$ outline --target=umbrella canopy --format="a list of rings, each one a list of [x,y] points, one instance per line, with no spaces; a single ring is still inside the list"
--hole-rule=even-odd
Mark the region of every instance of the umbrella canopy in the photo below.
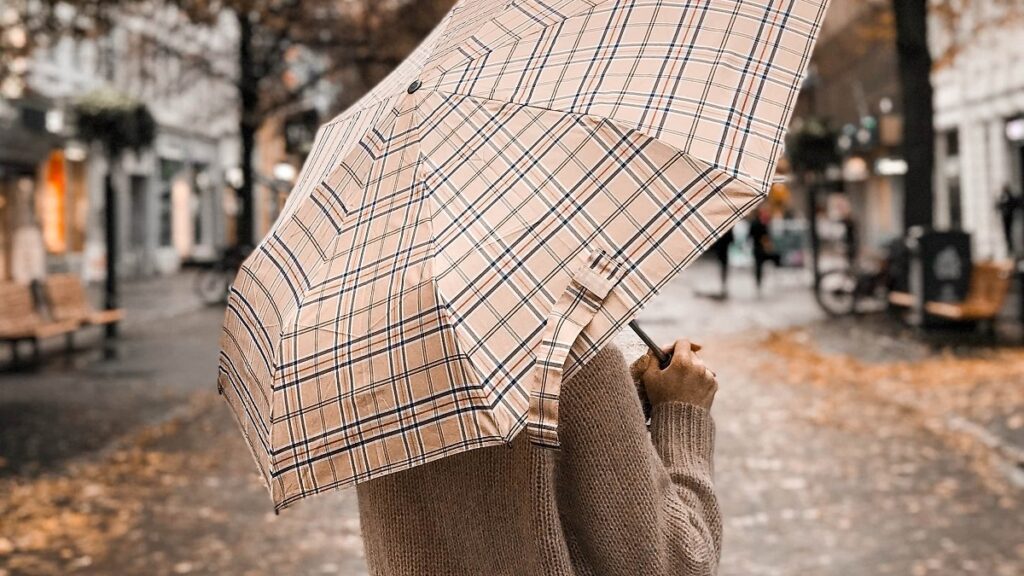
[[[828,0],[513,0],[460,1],[409,59],[363,99],[320,129],[310,156],[277,222],[242,268],[231,290],[223,333],[219,386],[236,415],[279,509],[305,496],[380,476],[469,449],[507,442],[525,428],[534,442],[556,446],[558,387],[671,279],[763,198],[782,150],[782,139]]]

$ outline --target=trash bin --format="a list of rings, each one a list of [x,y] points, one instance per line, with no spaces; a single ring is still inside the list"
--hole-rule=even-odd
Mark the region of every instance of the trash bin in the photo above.
[[[948,321],[924,315],[925,302],[962,302],[968,295],[972,265],[970,234],[958,231],[939,231],[912,229],[907,238],[909,261],[907,286],[913,297],[914,305],[909,320],[916,325],[926,327],[942,325]]]

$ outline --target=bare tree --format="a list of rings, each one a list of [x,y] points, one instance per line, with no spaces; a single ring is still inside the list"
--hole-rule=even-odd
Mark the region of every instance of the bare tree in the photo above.
[[[932,71],[954,64],[964,48],[986,31],[1001,27],[1019,25],[1024,19],[1024,0],[892,0],[897,28],[896,42],[904,104],[904,154],[908,164],[905,189],[904,225],[909,226],[931,226],[934,200],[933,181],[935,158],[935,142]],[[930,29],[929,24],[938,24],[937,29]]]
[[[379,82],[398,65],[437,24],[456,0],[406,0],[399,2],[383,2],[372,0],[349,1],[349,9],[346,14],[346,40],[326,47],[329,57],[344,73],[344,90],[336,104],[340,109],[351,104]]]
[[[935,136],[933,121],[933,89],[931,80],[932,62],[928,41],[928,0],[893,0],[897,33],[896,44],[904,113],[903,146],[907,169],[905,180],[904,227],[908,229],[915,226],[931,227],[934,201],[933,178],[935,158],[934,144]]]
[[[181,11],[180,25],[216,26],[225,16],[233,19],[237,26],[237,43],[232,66],[223,66],[223,55],[196,53],[157,36],[141,38],[137,47],[143,54],[139,62],[146,67],[145,54],[175,57],[181,64],[182,76],[207,75],[230,81],[237,88],[242,182],[239,192],[242,207],[238,229],[238,242],[251,246],[255,241],[253,230],[253,187],[257,179],[254,163],[257,133],[267,120],[301,105],[311,91],[324,82],[345,83],[335,110],[354,101],[402,61],[448,9],[454,0],[87,0],[15,0],[13,5],[0,11],[0,18],[5,18],[5,31],[16,23],[19,33],[3,37],[12,41],[0,46],[0,82],[16,83],[24,73],[25,59],[34,49],[66,36],[101,38],[124,16],[144,17],[170,9]],[[299,61],[314,62],[313,66],[296,66]],[[172,91],[173,85],[155,89]],[[303,74],[296,74],[296,68],[303,68]],[[179,79],[166,79],[173,84]]]
[[[253,245],[253,186],[256,179],[253,163],[257,132],[267,120],[303,101],[308,92],[323,82],[339,82],[342,77],[359,80],[346,86],[340,104],[348,104],[374,84],[403,59],[440,18],[452,2],[443,0],[343,0],[331,2],[320,0],[171,0],[182,8],[195,23],[211,23],[226,12],[236,20],[238,31],[237,74],[236,80],[239,97],[242,184],[239,193],[242,206],[238,231],[239,243]],[[291,72],[296,58],[303,55],[318,61],[320,65],[297,80]]]
[[[101,36],[110,29],[112,22],[110,9],[115,2],[100,0],[11,0],[0,5],[0,84],[6,97],[17,97],[24,88],[24,80],[29,68],[28,59],[37,48],[51,44],[61,37],[90,38]],[[136,5],[140,0],[121,0],[121,5]]]
[[[930,37],[933,51],[934,69],[938,70],[955,63],[964,48],[987,32],[1000,28],[1020,27],[1024,19],[1024,0],[929,0],[929,12],[932,23],[936,25]]]

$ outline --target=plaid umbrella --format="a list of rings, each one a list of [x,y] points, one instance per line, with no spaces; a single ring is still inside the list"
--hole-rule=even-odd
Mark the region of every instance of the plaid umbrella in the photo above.
[[[534,443],[557,446],[558,388],[660,289],[763,198],[828,0],[463,0],[403,64],[364,98],[320,129],[311,153],[275,225],[242,268],[230,293],[223,334],[219,385],[243,429],[278,509],[313,494],[363,481],[477,447],[506,443],[525,428]]]

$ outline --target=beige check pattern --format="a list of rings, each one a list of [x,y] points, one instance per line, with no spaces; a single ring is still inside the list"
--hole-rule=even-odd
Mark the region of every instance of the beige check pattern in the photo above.
[[[273,229],[243,267],[231,291],[224,327],[219,385],[245,433],[278,509],[306,496],[363,481],[469,449],[508,442],[524,428],[537,444],[556,446],[558,387],[674,276],[762,200],[782,148],[782,139],[828,0],[509,0],[460,2],[405,63],[352,108],[322,127],[297,184]]]

